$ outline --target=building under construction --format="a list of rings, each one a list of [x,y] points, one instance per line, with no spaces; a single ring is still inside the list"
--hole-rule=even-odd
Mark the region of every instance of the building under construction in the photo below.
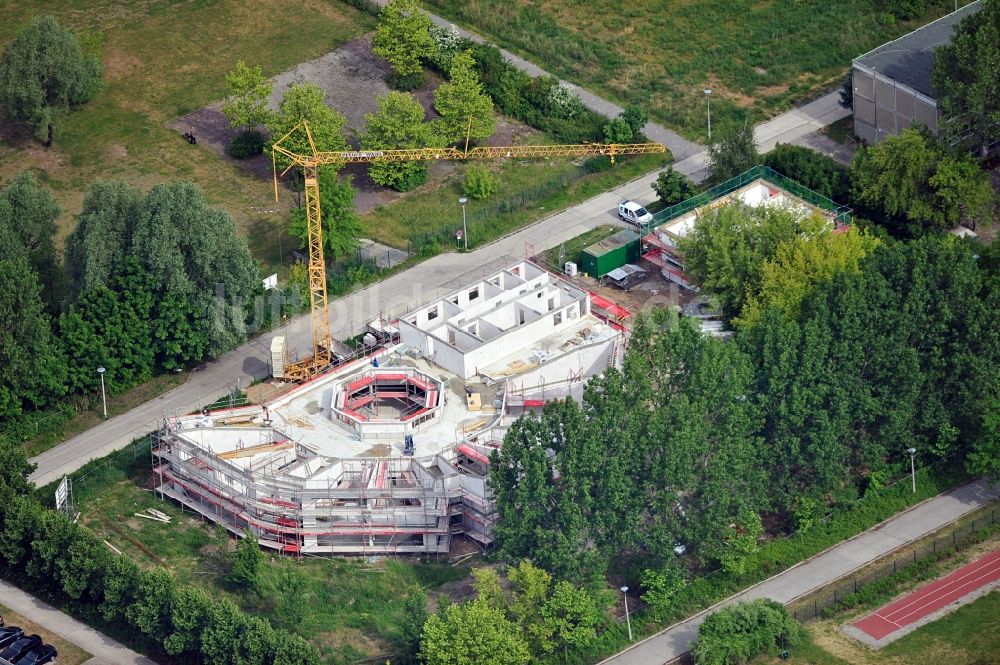
[[[591,294],[528,262],[520,262],[372,330],[387,342],[375,352],[344,363],[304,383],[285,385],[264,403],[167,419],[159,431],[152,455],[158,495],[174,500],[236,534],[250,528],[263,546],[286,553],[310,555],[448,552],[453,535],[463,534],[483,545],[491,543],[497,514],[487,482],[491,452],[497,449],[512,418],[551,399],[580,394],[584,381],[621,358],[621,332],[591,312]]]

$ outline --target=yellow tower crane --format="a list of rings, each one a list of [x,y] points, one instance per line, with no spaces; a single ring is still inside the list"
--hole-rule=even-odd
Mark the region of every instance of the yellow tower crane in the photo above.
[[[275,200],[278,196],[276,156],[280,153],[291,162],[285,173],[295,165],[303,169],[309,253],[308,269],[313,343],[313,355],[284,366],[284,377],[293,380],[307,379],[329,366],[332,360],[332,340],[329,323],[329,310],[323,244],[318,176],[318,167],[335,164],[454,160],[485,160],[505,158],[529,158],[559,156],[572,157],[606,155],[614,162],[615,155],[665,153],[665,147],[658,143],[499,146],[469,147],[467,139],[463,150],[454,147],[347,151],[321,151],[316,148],[308,122],[304,120],[272,144]],[[298,129],[305,133],[311,150],[311,154],[300,154],[286,147],[282,144]]]

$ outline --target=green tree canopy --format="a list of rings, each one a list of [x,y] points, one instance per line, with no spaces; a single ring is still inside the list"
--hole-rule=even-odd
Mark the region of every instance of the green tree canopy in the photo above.
[[[441,117],[436,122],[437,132],[441,140],[446,144],[463,143],[468,135],[473,142],[487,139],[494,133],[497,123],[491,99],[484,91],[475,68],[475,63],[471,51],[465,51],[456,55],[453,60],[448,82],[441,84],[434,92],[435,108]],[[471,134],[469,123],[471,117]]]
[[[39,135],[45,137],[46,145],[51,146],[58,117],[72,108],[90,101],[99,89],[103,67],[95,54],[84,54],[75,35],[63,27],[53,16],[41,16],[34,19],[9,43],[0,59],[0,106],[10,120],[29,123]]]
[[[4,322],[4,330],[0,338],[0,422],[16,417],[26,408],[38,408],[46,405],[65,393],[66,361],[61,345],[52,333],[50,317],[45,311],[40,295],[40,286],[36,275],[25,257],[16,255],[0,255],[0,281],[5,285],[0,291],[0,321]]]
[[[320,167],[319,174],[321,217],[325,255],[327,259],[336,260],[351,256],[359,247],[359,240],[364,230],[355,210],[354,201],[357,191],[352,185],[352,178],[348,175],[341,179],[333,168]],[[308,241],[308,230],[305,207],[293,210],[289,231],[291,235],[299,238],[305,246]]]
[[[267,124],[271,114],[266,105],[273,89],[273,82],[264,78],[261,66],[249,67],[243,60],[239,60],[232,71],[227,74],[226,79],[227,96],[222,106],[222,111],[233,127],[242,127],[246,133],[258,125]]]
[[[746,122],[742,128],[733,129],[723,132],[720,140],[708,146],[708,179],[713,182],[718,183],[734,177],[752,168],[760,163],[761,159],[755,142],[753,126]]]
[[[875,146],[860,149],[853,160],[852,185],[855,199],[893,221],[901,221],[907,231],[913,234],[926,230],[944,230],[964,221],[987,223],[991,220],[995,196],[986,174],[968,157],[956,157],[949,154],[926,132],[909,128],[897,136],[889,137]]]
[[[684,201],[693,196],[696,190],[695,184],[684,175],[676,171],[671,166],[659,173],[656,180],[650,185],[658,197],[667,207]]]
[[[308,121],[313,140],[319,151],[341,151],[347,148],[344,131],[347,121],[343,115],[328,106],[325,101],[325,93],[318,85],[308,82],[291,84],[284,93],[277,112],[271,115],[266,123],[270,136],[266,151],[270,153],[272,144],[282,138],[303,120]],[[301,129],[286,137],[282,144],[286,149],[299,154],[312,154],[312,149],[305,131]],[[280,169],[286,168],[291,162],[279,153],[275,157]]]
[[[531,654],[517,627],[505,616],[503,611],[479,600],[466,603],[450,605],[440,614],[430,616],[424,626],[419,657],[425,665],[480,665],[485,662],[494,665],[523,665],[531,661]]]
[[[826,155],[801,146],[780,143],[771,151],[763,156],[763,164],[828,198],[839,204],[847,204],[850,200],[850,174],[847,168]]]
[[[817,284],[829,280],[833,275],[844,271],[859,272],[862,259],[873,251],[879,242],[874,236],[853,226],[834,232],[830,221],[817,214],[802,221],[798,234],[779,243],[772,257],[765,260],[759,290],[756,294],[750,293],[738,319],[741,325],[753,325],[766,307],[776,307],[788,318],[797,318],[801,303]]]
[[[1000,28],[1000,0],[984,0],[980,10],[967,16],[956,26],[949,42],[941,45],[934,52],[932,82],[943,116],[942,129],[949,139],[978,147],[982,158],[986,157],[989,144],[1000,139]]]
[[[698,637],[693,653],[696,665],[725,665],[748,662],[763,652],[774,656],[784,645],[793,646],[801,642],[803,635],[802,627],[790,617],[784,606],[768,598],[728,606],[709,614],[699,627]]]
[[[422,73],[422,62],[435,54],[436,46],[430,34],[432,23],[429,15],[421,9],[418,0],[392,0],[380,11],[372,44],[373,52],[388,61],[399,77],[411,77]]]
[[[40,187],[34,176],[29,172],[23,172],[16,175],[10,183],[0,191],[0,256],[24,255],[40,279],[43,287],[43,297],[51,309],[55,309],[58,284],[60,277],[53,241],[60,209],[49,191]],[[10,245],[13,240],[17,244]]]
[[[401,149],[430,147],[436,143],[436,136],[430,123],[425,122],[425,110],[413,95],[400,92],[390,92],[378,99],[379,111],[365,115],[365,131],[360,138],[361,149]],[[399,191],[408,191],[425,182],[428,162],[382,162],[369,165],[369,174],[373,181],[381,185],[391,187]]]
[[[233,584],[243,587],[256,593],[260,591],[261,573],[261,567],[264,557],[254,533],[248,529],[244,529],[243,535],[237,545],[232,567],[227,579]]]

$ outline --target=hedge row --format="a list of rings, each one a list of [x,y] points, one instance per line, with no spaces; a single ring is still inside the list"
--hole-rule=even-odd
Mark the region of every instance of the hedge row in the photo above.
[[[54,510],[43,507],[35,498],[22,491],[16,495],[8,485],[0,488],[0,567],[3,576],[49,598],[155,656],[166,655],[180,663],[202,663],[206,665],[253,664],[309,665],[321,661],[318,650],[300,637],[272,627],[266,620],[246,614],[228,599],[217,599],[200,589],[180,583],[165,569],[142,570],[128,557],[114,555],[95,534]]]

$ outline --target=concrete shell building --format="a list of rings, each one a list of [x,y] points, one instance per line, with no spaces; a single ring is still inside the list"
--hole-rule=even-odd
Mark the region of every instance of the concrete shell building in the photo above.
[[[883,45],[855,59],[852,64],[852,81],[855,136],[870,144],[875,144],[887,137],[900,134],[903,130],[918,123],[937,133],[941,119],[931,82],[934,53],[939,46],[949,43],[956,25],[981,8],[981,0],[976,1],[893,41]]]
[[[448,552],[453,535],[463,534],[483,545],[492,542],[496,511],[487,482],[491,452],[499,447],[511,418],[550,399],[580,394],[584,381],[619,359],[621,334],[590,313],[590,294],[527,262],[520,262],[402,316],[393,326],[399,336],[374,353],[343,364],[301,385],[286,384],[264,403],[167,419],[158,434],[152,457],[157,492],[237,534],[249,527],[265,547],[291,554],[311,555]]]

